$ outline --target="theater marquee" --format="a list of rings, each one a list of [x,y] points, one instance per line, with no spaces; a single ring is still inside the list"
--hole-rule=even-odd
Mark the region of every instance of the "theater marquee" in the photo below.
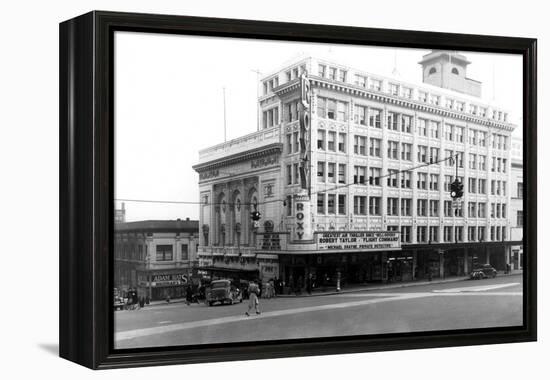
[[[401,248],[399,232],[389,231],[330,231],[324,232],[317,232],[317,250],[359,250],[363,251],[370,250],[374,251],[381,250],[396,250]]]

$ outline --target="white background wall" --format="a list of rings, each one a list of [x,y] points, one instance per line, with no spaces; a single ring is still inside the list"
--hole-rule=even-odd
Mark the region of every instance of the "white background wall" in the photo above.
[[[42,2],[34,1],[4,2],[2,7],[0,77],[1,110],[0,115],[0,216],[2,243],[0,341],[2,363],[0,373],[3,378],[103,378],[162,379],[166,378],[289,379],[305,376],[309,378],[397,378],[418,379],[439,378],[462,379],[480,375],[480,371],[494,378],[542,378],[548,371],[544,349],[549,350],[547,304],[548,281],[543,277],[543,269],[539,269],[539,343],[453,348],[334,356],[106,371],[94,373],[57,357],[58,322],[58,200],[58,22],[95,9],[239,18],[484,34],[539,37],[539,176],[539,215],[548,214],[548,201],[541,196],[548,181],[549,152],[541,149],[549,140],[543,106],[549,102],[546,91],[550,86],[544,67],[548,65],[547,52],[550,36],[544,2],[527,0],[515,2],[463,0],[445,4],[440,1],[400,1],[358,2],[343,0],[329,2],[284,0],[273,2],[202,1],[198,2],[125,0],[116,2],[83,0]],[[545,268],[548,261],[545,257],[548,243],[541,238],[539,242],[539,268]],[[542,237],[548,224],[539,217],[539,230]]]

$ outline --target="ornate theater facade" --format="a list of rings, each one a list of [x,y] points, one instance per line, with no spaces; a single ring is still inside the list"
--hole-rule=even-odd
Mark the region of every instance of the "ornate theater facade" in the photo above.
[[[481,83],[466,77],[467,59],[459,54],[432,52],[421,60],[424,83],[417,85],[360,71],[349,67],[314,58],[306,58],[261,79],[262,94],[258,100],[260,128],[257,132],[199,151],[199,163],[193,167],[199,173],[200,201],[200,242],[198,255],[201,268],[219,277],[281,279],[287,287],[304,287],[308,278],[320,286],[337,286],[374,281],[406,281],[427,278],[466,275],[476,264],[489,263],[502,271],[509,262],[511,241],[508,213],[510,202],[510,135],[516,126],[509,122],[507,113],[481,101]],[[464,185],[464,196],[458,201],[449,196],[450,183],[457,177]],[[251,220],[252,211],[260,211],[261,220]]]

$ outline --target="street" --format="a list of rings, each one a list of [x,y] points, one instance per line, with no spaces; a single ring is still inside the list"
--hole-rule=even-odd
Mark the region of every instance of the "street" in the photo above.
[[[426,331],[437,330],[513,326],[522,324],[522,275],[512,275],[483,280],[471,280],[372,290],[308,297],[281,297],[269,299],[260,299],[261,314],[248,317],[244,314],[248,307],[247,299],[240,304],[209,307],[203,304],[193,304],[189,306],[184,303],[164,304],[149,306],[139,310],[115,311],[115,348],[127,348],[284,339]]]

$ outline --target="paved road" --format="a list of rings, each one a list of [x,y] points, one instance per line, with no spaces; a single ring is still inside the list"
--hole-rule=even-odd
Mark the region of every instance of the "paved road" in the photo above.
[[[466,281],[399,288],[310,297],[261,299],[262,315],[246,317],[247,303],[223,306],[187,305],[180,303],[154,306],[135,311],[119,311],[115,313],[115,346],[120,348],[177,345],[319,337],[349,335],[492,327],[522,325],[522,276],[515,275],[480,281]]]

